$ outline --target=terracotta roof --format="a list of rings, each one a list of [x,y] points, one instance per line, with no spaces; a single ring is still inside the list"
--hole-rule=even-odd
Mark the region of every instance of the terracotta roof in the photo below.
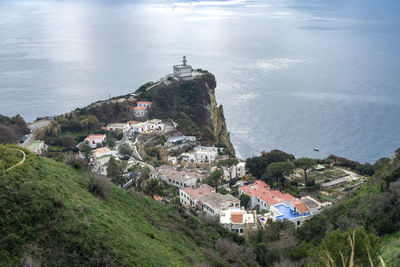
[[[134,110],[145,110],[148,108],[146,107],[140,107],[136,106],[135,108],[134,106]]]
[[[158,201],[162,201],[163,199],[163,198],[157,195],[155,195],[153,196],[154,200]]]
[[[129,121],[126,123],[131,124],[137,124],[139,122],[137,121]]]
[[[243,187],[239,187],[239,189],[250,196],[256,196],[265,202],[269,205],[273,205],[282,202],[291,200],[295,200],[296,198],[290,194],[281,192],[276,190],[270,190],[270,186],[264,182],[260,180],[256,180],[253,184],[244,186]]]
[[[187,194],[193,199],[198,199],[198,198],[212,194],[216,190],[210,186],[206,184],[203,184],[196,188],[188,187],[187,187],[180,189]]]
[[[309,211],[309,210],[305,203],[299,200],[296,200],[290,203],[295,206],[299,213],[304,213]]]
[[[243,223],[243,212],[231,212],[231,222],[234,223]]]
[[[107,136],[104,134],[90,134],[89,136],[84,139],[97,139],[104,138]]]
[[[152,102],[146,101],[139,101],[136,103],[140,104],[138,103],[143,104],[152,104]]]

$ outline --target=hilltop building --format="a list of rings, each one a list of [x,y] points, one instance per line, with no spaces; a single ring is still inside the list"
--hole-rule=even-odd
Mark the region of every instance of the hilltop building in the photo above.
[[[175,65],[173,66],[174,72],[174,78],[178,80],[190,80],[192,77],[192,67],[191,65],[187,65],[187,60],[185,55],[183,58],[183,64]]]
[[[47,145],[45,145],[44,141],[35,140],[37,141],[33,141],[28,147],[29,150],[34,153],[38,155],[40,155],[45,151],[48,149]]]
[[[207,214],[212,215],[217,215],[221,214],[222,210],[228,209],[231,208],[239,208],[240,206],[240,200],[236,198],[229,194],[223,195],[219,193],[215,193],[207,196],[201,197],[199,201],[201,202],[202,206],[202,210],[204,210]]]
[[[120,130],[123,132],[125,132],[129,130],[129,124],[127,123],[111,123],[107,125],[107,131],[111,131]]]

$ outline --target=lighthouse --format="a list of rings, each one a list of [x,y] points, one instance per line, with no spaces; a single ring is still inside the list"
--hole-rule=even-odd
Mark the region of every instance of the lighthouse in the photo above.
[[[183,56],[182,64],[176,65],[173,66],[174,72],[174,78],[180,80],[190,80],[192,77],[192,66],[187,64],[187,60],[186,56]]]

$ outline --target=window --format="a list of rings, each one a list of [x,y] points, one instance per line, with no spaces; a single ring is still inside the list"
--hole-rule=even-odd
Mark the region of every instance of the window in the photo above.
[[[297,221],[297,226],[301,225],[300,224],[300,221]]]
[[[240,233],[243,233],[243,229],[240,229]]]

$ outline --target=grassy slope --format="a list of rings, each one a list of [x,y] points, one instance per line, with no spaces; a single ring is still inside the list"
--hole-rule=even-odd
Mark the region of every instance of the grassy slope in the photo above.
[[[0,265],[20,262],[22,257],[53,265],[70,264],[82,265],[115,264],[152,266],[157,265],[165,266],[170,265],[187,265],[186,256],[202,261],[203,257],[196,247],[186,243],[183,236],[177,232],[172,233],[162,226],[165,221],[168,207],[156,203],[152,200],[139,197],[133,197],[122,189],[113,186],[106,202],[90,194],[87,189],[88,175],[46,158],[41,158],[29,153],[24,164],[5,174],[0,174]]]
[[[0,171],[5,170],[15,165],[16,164],[21,161],[23,156],[22,153],[13,149],[7,148],[6,146],[0,145]]]
[[[395,234],[389,235],[384,236],[382,239],[382,257],[388,267],[391,267],[400,266],[400,231]]]

